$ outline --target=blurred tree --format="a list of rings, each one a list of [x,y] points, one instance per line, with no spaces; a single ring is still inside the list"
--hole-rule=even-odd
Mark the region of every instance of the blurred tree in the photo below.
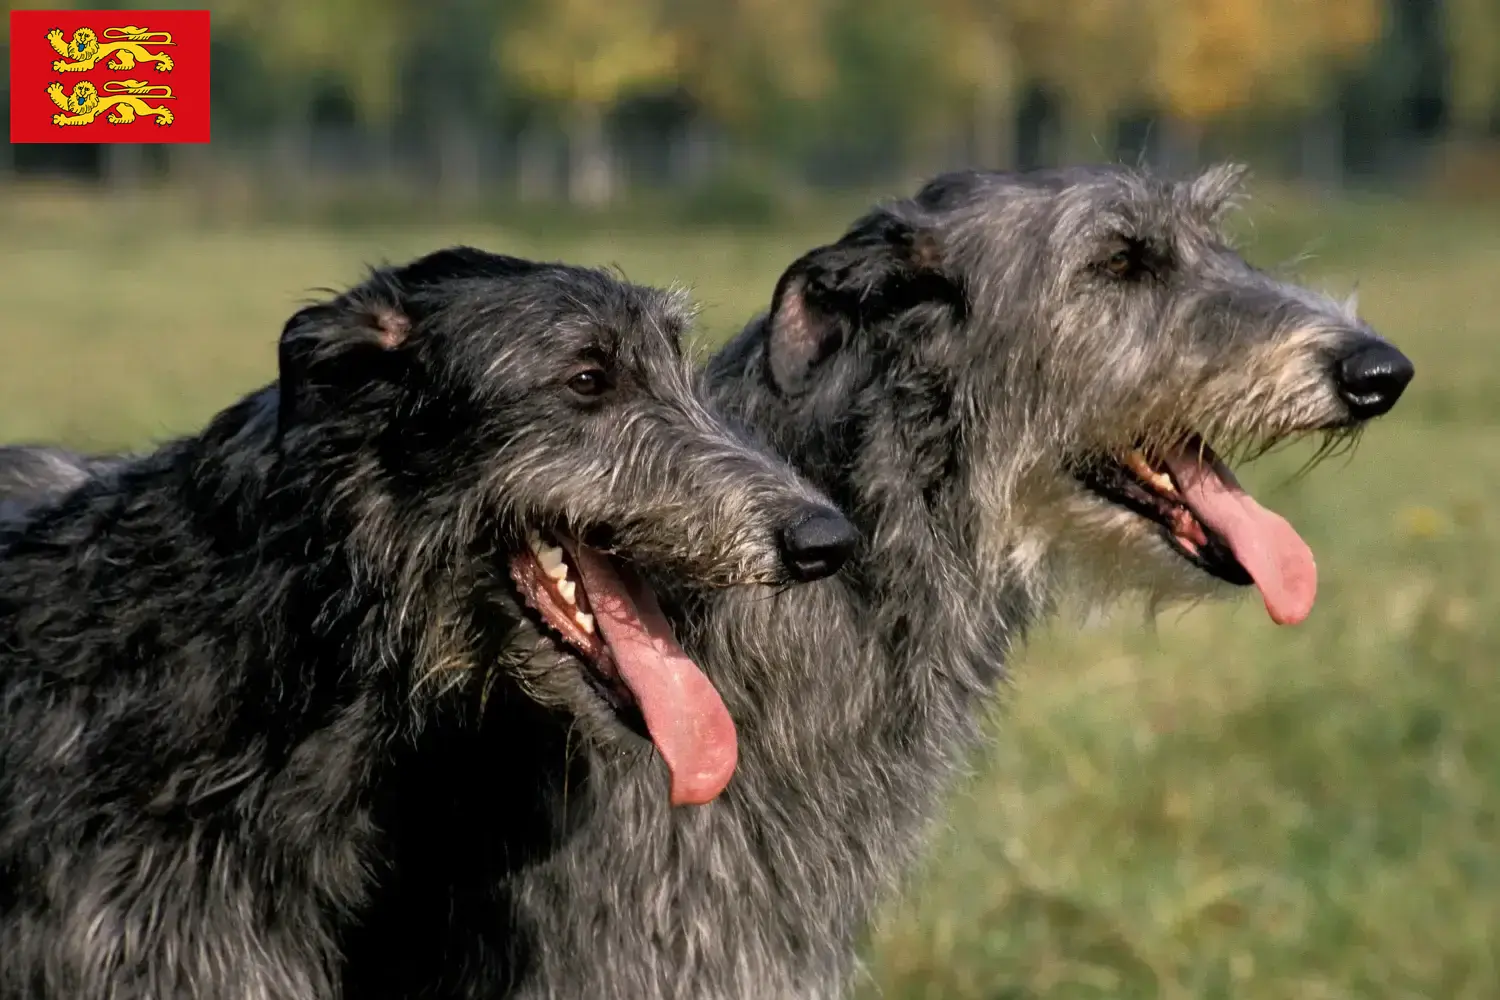
[[[649,169],[698,178],[723,162],[724,138],[731,138],[749,177],[786,164],[826,182],[877,182],[919,162],[923,172],[952,159],[960,146],[985,166],[1011,166],[1018,134],[1035,134],[1039,162],[1117,155],[1114,132],[1123,121],[1146,143],[1195,160],[1204,135],[1279,148],[1291,124],[1302,143],[1304,171],[1342,173],[1353,136],[1407,135],[1416,117],[1441,121],[1450,97],[1458,122],[1480,130],[1500,126],[1500,0],[908,0],[209,0],[215,27],[215,100],[228,131],[259,127],[286,153],[283,181],[304,173],[315,131],[343,132],[365,141],[348,123],[391,129],[391,146],[403,149],[398,168],[436,161],[441,190],[461,199],[480,196],[491,139],[522,129],[521,161],[551,180],[566,139],[568,194],[579,203],[610,200],[627,147],[610,143],[605,132],[678,166]],[[643,97],[663,109],[649,135],[616,112]],[[6,7],[89,6],[88,0],[0,0]],[[124,9],[155,7],[161,0],[115,0]],[[0,46],[10,26],[0,17]]]
[[[1101,147],[1102,135],[1113,115],[1140,104],[1149,90],[1150,63],[1156,29],[1149,0],[1076,0],[1065,5],[1049,0],[1008,0],[1013,22],[1012,44],[1026,75],[1057,101],[1063,112],[1064,148],[1057,153],[1064,159],[1112,157],[1113,149]]]
[[[1386,0],[1339,0],[1338,4],[1308,0],[1282,0],[1293,8],[1288,18],[1292,32],[1305,32],[1299,74],[1281,74],[1272,69],[1267,75],[1270,81],[1280,81],[1290,77],[1301,78],[1301,87],[1293,90],[1282,106],[1303,119],[1303,176],[1329,187],[1340,187],[1347,170],[1347,127],[1346,96],[1356,77],[1356,71],[1372,56],[1385,28]]]
[[[1446,13],[1448,42],[1450,56],[1450,91],[1456,120],[1464,125],[1488,131],[1500,123],[1500,3],[1495,0],[1448,0]]]
[[[1338,80],[1380,36],[1382,0],[1151,0],[1155,45],[1150,85],[1163,109],[1190,133],[1199,132],[1209,121],[1243,111],[1301,116],[1330,107]]]
[[[1275,31],[1275,16],[1267,0],[1154,0],[1154,18],[1157,40],[1151,83],[1166,110],[1175,118],[1194,127],[1239,108],[1253,98],[1255,82],[1274,57],[1273,48],[1284,43],[1287,32]]]
[[[1014,160],[1015,104],[1023,66],[1015,47],[1016,30],[1014,5],[1000,0],[936,0],[932,8],[942,21],[943,33],[940,41],[943,57],[940,68],[950,84],[957,87],[970,112],[967,128],[975,157],[982,166],[997,169],[1011,166]]]
[[[439,198],[459,206],[484,196],[484,153],[487,140],[506,132],[507,111],[514,115],[519,88],[506,88],[507,79],[496,68],[493,49],[497,37],[506,28],[505,17],[515,13],[514,4],[485,0],[422,0],[423,16],[415,18],[405,42],[399,75],[400,106],[393,139],[414,154],[409,158],[429,168]]]
[[[948,28],[944,46],[947,71],[966,83],[973,111],[972,132],[976,156],[986,164],[1008,164],[1015,157],[1011,148],[1019,95],[1024,85],[1040,89],[1059,107],[1067,125],[1067,156],[1096,154],[1099,150],[1084,148],[1113,114],[1139,100],[1147,82],[1152,20],[1145,14],[1149,0],[1075,0],[1066,4],[1048,0],[935,0]]]
[[[360,120],[379,122],[388,120],[398,101],[398,67],[414,19],[421,15],[410,0],[321,0],[317,4],[298,0],[217,0],[210,4],[215,31],[233,32],[254,46],[267,70],[275,77],[285,80],[287,89],[308,94],[307,83],[325,80],[344,92]]]
[[[774,111],[782,133],[776,137],[779,148],[809,164],[814,175],[821,173],[851,183],[879,182],[919,159],[923,172],[944,162],[953,135],[969,123],[970,83],[964,75],[953,72],[947,50],[949,25],[935,4],[914,5],[908,0],[840,0],[828,10],[825,23],[826,57],[832,69],[828,83],[813,89],[816,100],[799,99],[783,94],[770,100],[760,114]]]
[[[815,101],[827,95],[836,73],[829,47],[828,27],[836,0],[664,0],[674,46],[676,79],[703,112],[731,131],[746,135],[765,130],[768,115],[782,100]]]
[[[609,201],[613,192],[613,168],[604,131],[605,114],[622,98],[640,90],[666,84],[675,74],[679,49],[665,22],[660,0],[536,0],[514,24],[499,35],[495,51],[507,73],[538,95],[561,107],[570,144],[569,197],[573,202],[596,205]]]

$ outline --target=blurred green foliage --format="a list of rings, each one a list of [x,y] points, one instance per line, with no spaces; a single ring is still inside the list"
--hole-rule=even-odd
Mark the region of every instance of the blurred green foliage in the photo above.
[[[611,150],[622,130],[646,144],[705,135],[848,182],[922,172],[961,158],[998,166],[1126,155],[1150,145],[1169,160],[1260,150],[1298,159],[1302,173],[1395,169],[1403,144],[1452,136],[1495,136],[1500,125],[1500,2],[1489,0],[614,0],[214,0],[216,134],[245,138],[300,127],[374,130],[426,137],[457,130],[529,140],[551,136],[567,150],[565,194],[575,203],[602,204],[620,188]],[[162,0],[123,0],[118,6],[152,8]]]

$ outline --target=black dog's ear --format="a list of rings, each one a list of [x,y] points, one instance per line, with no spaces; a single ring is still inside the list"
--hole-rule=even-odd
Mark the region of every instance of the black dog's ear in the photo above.
[[[366,284],[331,301],[307,307],[294,314],[284,327],[278,348],[278,433],[284,435],[293,425],[316,416],[356,389],[382,383],[393,384],[405,369],[404,350],[412,331],[412,318],[404,306],[402,291],[389,273],[377,274]]]
[[[929,301],[962,306],[962,290],[944,273],[942,249],[935,234],[882,211],[861,220],[838,242],[812,250],[793,263],[778,281],[769,315],[767,362],[772,385],[784,395],[793,396],[805,391],[816,368],[841,348],[857,330]]]
[[[401,266],[375,270],[365,283],[330,301],[304,308],[293,316],[284,327],[279,347],[280,433],[360,391],[371,394],[398,383],[409,371],[416,353],[405,348],[423,317],[449,296],[438,290],[446,288],[455,293],[468,281],[513,278],[546,267],[535,262],[460,245],[435,251]]]

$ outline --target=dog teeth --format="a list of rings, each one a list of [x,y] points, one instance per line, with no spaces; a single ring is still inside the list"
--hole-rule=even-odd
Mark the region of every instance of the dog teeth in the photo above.
[[[570,604],[575,603],[575,594],[576,586],[572,580],[562,579],[557,583],[557,588],[562,597]]]
[[[1158,491],[1168,495],[1174,495],[1178,492],[1171,477],[1167,472],[1158,472],[1150,466],[1141,452],[1137,450],[1129,453],[1126,457],[1126,465],[1131,471]]]
[[[562,548],[551,546],[543,546],[536,550],[536,558],[546,574],[554,579],[559,580],[566,578],[568,572]]]
[[[574,616],[575,621],[586,633],[593,634],[595,629],[595,620],[593,615],[581,611],[577,611]]]

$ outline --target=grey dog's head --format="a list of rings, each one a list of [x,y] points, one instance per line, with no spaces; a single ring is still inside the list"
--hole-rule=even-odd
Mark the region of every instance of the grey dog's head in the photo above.
[[[777,403],[748,405],[778,410],[781,435],[820,435],[817,446],[851,461],[904,451],[903,467],[929,481],[923,487],[939,514],[947,512],[990,578],[1040,591],[1063,579],[1106,594],[1137,589],[1165,599],[1220,593],[1226,584],[1257,583],[1277,621],[1298,621],[1309,609],[1316,580],[1310,554],[1291,528],[1240,491],[1223,459],[1247,458],[1289,438],[1316,433],[1337,444],[1395,404],[1412,375],[1411,363],[1342,304],[1255,268],[1229,246],[1220,226],[1239,189],[1242,171],[1224,166],[1179,183],[1121,167],[1100,166],[1020,174],[969,172],[937,177],[914,197],[883,206],[860,219],[840,240],[804,255],[783,274],[766,320],[720,363],[759,363]],[[859,415],[857,442],[840,412]]]

